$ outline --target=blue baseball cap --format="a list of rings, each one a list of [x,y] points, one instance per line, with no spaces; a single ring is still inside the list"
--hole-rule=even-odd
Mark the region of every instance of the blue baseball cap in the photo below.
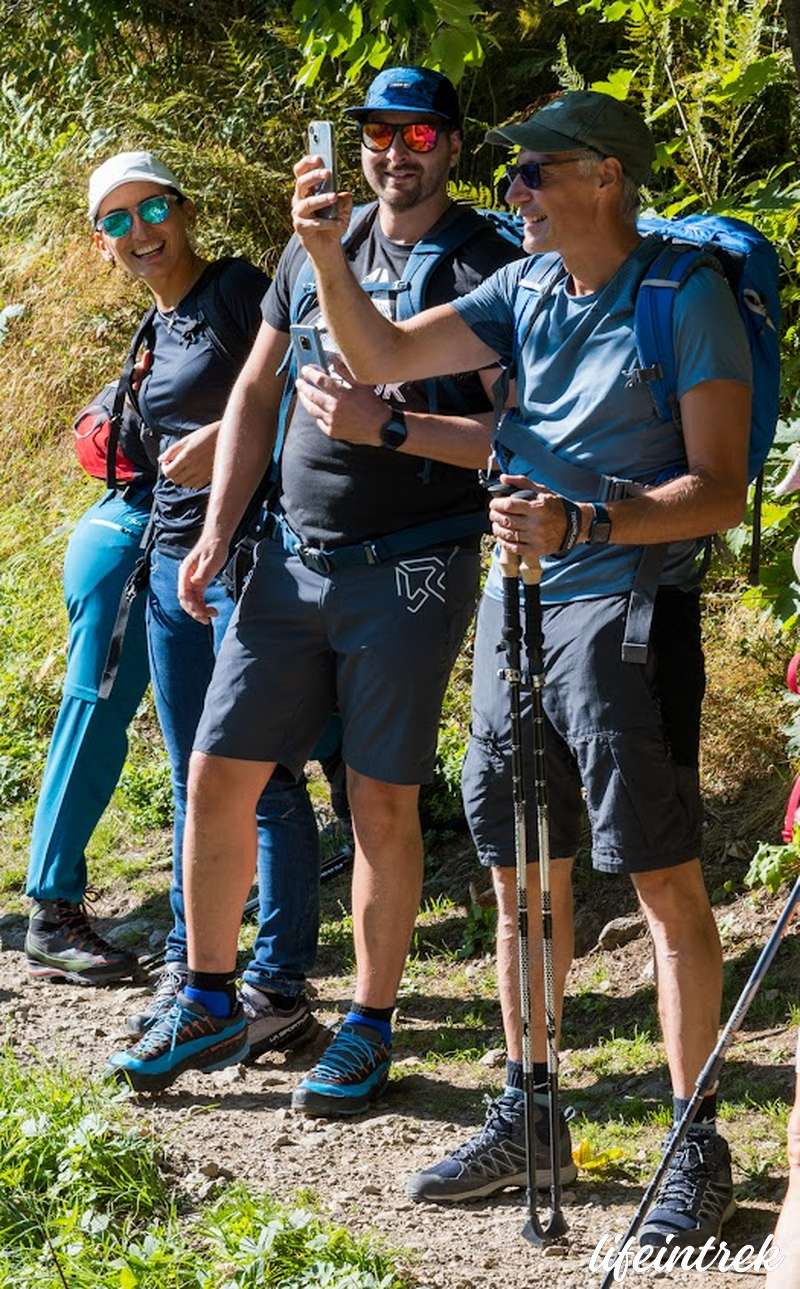
[[[383,110],[419,112],[438,116],[457,126],[461,123],[461,110],[457,93],[451,81],[441,73],[422,67],[393,67],[381,71],[370,84],[364,105],[345,108],[345,114],[359,120],[365,119],[370,113]]]

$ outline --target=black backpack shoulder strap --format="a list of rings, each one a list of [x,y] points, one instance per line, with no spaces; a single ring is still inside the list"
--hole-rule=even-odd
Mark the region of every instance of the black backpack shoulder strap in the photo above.
[[[199,307],[204,321],[222,353],[234,364],[241,364],[251,348],[252,337],[246,333],[227,305],[220,283],[225,270],[231,265],[238,262],[235,257],[223,257],[207,266],[194,286],[198,293],[209,287]]]
[[[153,321],[157,307],[153,303],[142,318],[133,337],[123,369],[115,391],[108,439],[106,461],[106,482],[109,489],[116,490],[118,486],[116,475],[116,463],[117,449],[121,432],[124,407],[126,397],[130,397],[141,417],[141,413],[132,384],[132,377],[139,351],[143,343],[153,337]]]

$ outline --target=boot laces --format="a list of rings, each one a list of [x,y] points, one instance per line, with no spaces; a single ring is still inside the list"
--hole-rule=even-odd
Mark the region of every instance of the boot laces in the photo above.
[[[171,1052],[176,1045],[180,1030],[186,1021],[197,1023],[199,1018],[196,1013],[188,1011],[175,999],[172,1005],[161,1014],[139,1040],[134,1050],[137,1058],[144,1059],[160,1053],[167,1047]]]
[[[481,1129],[464,1143],[449,1154],[451,1158],[461,1161],[467,1161],[488,1146],[494,1145],[499,1137],[510,1137],[512,1130],[512,1120],[508,1112],[510,1108],[508,1103],[503,1104],[503,1097],[492,1099],[486,1094],[484,1101],[486,1108],[486,1119]]]
[[[176,964],[166,963],[159,975],[153,995],[150,1006],[154,1008],[172,1000],[185,982],[185,974]]]
[[[693,1139],[687,1139],[676,1153],[661,1187],[655,1202],[657,1206],[693,1214],[697,1199],[708,1179],[708,1167],[700,1141]]]
[[[86,890],[83,902],[75,904],[62,900],[55,901],[58,909],[60,923],[62,927],[81,950],[104,954],[114,947],[96,931],[89,921],[89,906],[98,899],[96,891]]]

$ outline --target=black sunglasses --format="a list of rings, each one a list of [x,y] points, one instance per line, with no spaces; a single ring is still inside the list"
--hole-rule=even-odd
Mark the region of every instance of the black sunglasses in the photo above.
[[[507,166],[505,174],[510,186],[518,176],[528,189],[535,190],[542,187],[542,170],[547,167],[575,163],[582,158],[572,158],[541,162],[529,162]]]

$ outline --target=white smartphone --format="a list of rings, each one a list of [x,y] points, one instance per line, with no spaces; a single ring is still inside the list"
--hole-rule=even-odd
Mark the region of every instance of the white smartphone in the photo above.
[[[331,178],[318,186],[315,193],[334,192],[338,191],[338,178],[334,129],[331,121],[312,121],[308,127],[308,154],[320,156],[326,169],[330,171]],[[319,218],[334,219],[338,217],[337,203],[316,212]]]
[[[327,355],[323,346],[319,330],[316,326],[305,326],[293,323],[290,327],[290,338],[298,371],[304,365],[308,364],[317,366],[329,374],[329,365]]]

